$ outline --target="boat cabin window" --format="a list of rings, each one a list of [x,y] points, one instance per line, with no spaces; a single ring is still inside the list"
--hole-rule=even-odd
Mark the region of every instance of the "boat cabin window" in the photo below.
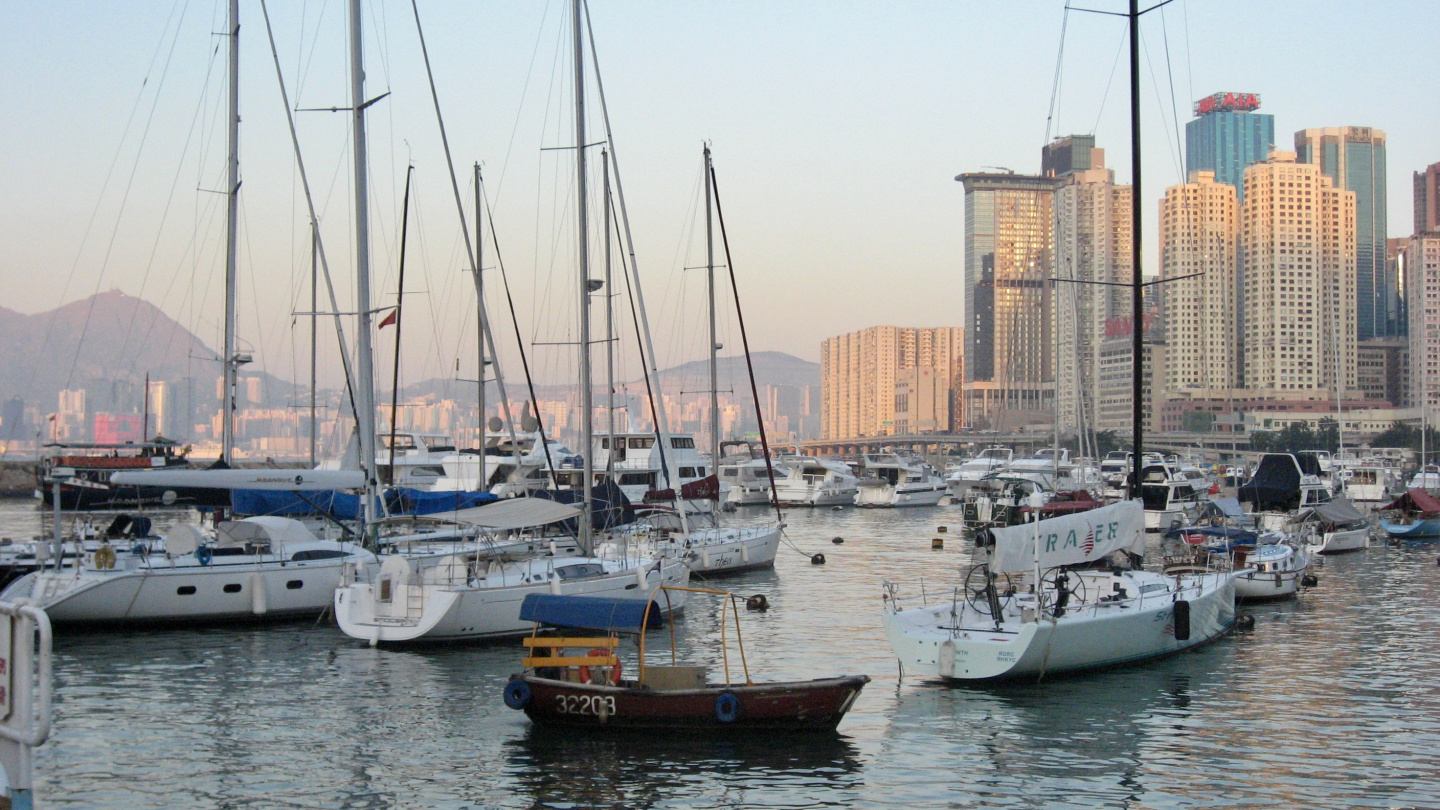
[[[402,434],[394,436],[394,442],[393,447],[398,450],[405,449],[416,449],[416,444],[412,436]],[[376,443],[381,447],[388,449],[391,447],[391,436],[388,434],[383,434],[377,438],[380,440]]]
[[[308,561],[338,558],[348,556],[346,552],[338,549],[317,549],[313,550],[305,550],[294,553],[291,558],[292,561]]]
[[[628,445],[630,449],[648,449],[654,446],[654,437],[632,437],[628,439]]]
[[[585,563],[556,567],[556,572],[562,581],[603,575],[605,573],[603,565],[595,563]]]
[[[694,478],[698,477],[696,468],[692,467],[680,467],[678,473],[681,478]]]
[[[652,471],[648,473],[621,473],[619,483],[620,485],[645,486],[653,487],[655,484],[655,475]]]
[[[695,449],[695,444],[693,437],[672,437],[671,442],[673,448],[678,449]]]
[[[1142,485],[1141,492],[1144,509],[1152,511],[1164,511],[1168,504],[1169,487],[1161,485]]]
[[[729,478],[735,478],[739,476],[740,472],[739,468],[730,468],[726,469],[722,469],[723,476]]]
[[[1330,502],[1331,498],[1330,493],[1326,490],[1320,489],[1306,491],[1304,505],[1316,505]]]
[[[393,594],[392,579],[388,576],[383,576],[378,581],[378,601],[384,603],[388,603],[392,601]]]
[[[1195,500],[1195,493],[1192,487],[1185,485],[1175,487],[1174,495],[1172,500],[1177,501],[1191,501]]]

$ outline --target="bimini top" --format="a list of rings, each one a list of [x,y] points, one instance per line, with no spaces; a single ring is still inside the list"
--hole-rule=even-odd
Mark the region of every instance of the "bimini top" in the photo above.
[[[647,600],[543,594],[531,593],[526,596],[521,606],[519,618],[523,621],[532,621],[554,627],[612,632],[639,633],[643,625],[647,630],[663,626],[663,618],[659,606]],[[646,621],[647,609],[651,613]]]

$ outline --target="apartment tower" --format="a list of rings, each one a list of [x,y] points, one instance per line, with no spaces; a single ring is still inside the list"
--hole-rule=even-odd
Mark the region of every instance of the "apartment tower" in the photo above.
[[[1161,279],[1170,280],[1163,287],[1168,354],[1165,387],[1170,392],[1188,391],[1193,396],[1209,396],[1204,392],[1237,387],[1238,371],[1237,288],[1237,237],[1238,195],[1234,186],[1216,181],[1214,171],[1197,171],[1190,174],[1189,182],[1167,188],[1160,206]]]
[[[1356,192],[1339,189],[1317,164],[1297,163],[1294,152],[1275,151],[1263,162],[1249,166],[1244,173],[1244,199],[1241,206],[1240,243],[1245,318],[1242,333],[1243,385],[1248,388],[1271,389],[1280,397],[1301,398],[1308,392],[1334,391],[1337,380],[1346,392],[1356,391]]]
[[[943,431],[953,430],[955,411],[952,392],[957,390],[962,379],[964,360],[964,330],[956,327],[916,328],[877,326],[823,340],[821,348],[821,438],[835,439],[896,434],[896,384],[907,380],[906,374],[918,368],[931,369],[934,375],[927,390],[943,392],[945,408],[931,407],[926,413],[944,413],[946,425],[936,427]]]

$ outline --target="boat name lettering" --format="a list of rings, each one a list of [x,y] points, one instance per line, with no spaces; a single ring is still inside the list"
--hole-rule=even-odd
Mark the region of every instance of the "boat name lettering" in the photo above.
[[[1015,661],[1016,657],[1016,653],[1013,651],[998,651],[996,654],[997,661]]]
[[[1171,614],[1171,610],[1162,610],[1157,612],[1153,619],[1156,622],[1169,620]]]
[[[591,714],[599,716],[603,709],[605,716],[612,716],[616,714],[616,705],[614,696],[568,695],[556,695],[556,711],[561,714]]]

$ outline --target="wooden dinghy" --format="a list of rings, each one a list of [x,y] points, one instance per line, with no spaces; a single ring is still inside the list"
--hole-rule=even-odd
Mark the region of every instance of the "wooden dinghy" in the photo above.
[[[538,726],[619,730],[634,729],[710,732],[769,730],[797,732],[833,731],[871,678],[858,675],[789,682],[756,683],[751,680],[740,635],[736,595],[721,591],[663,586],[660,591],[682,590],[721,596],[723,683],[709,683],[705,667],[677,665],[673,625],[669,665],[646,664],[645,632],[663,624],[658,602],[531,593],[522,604],[521,619],[535,621],[535,632],[525,640],[524,672],[512,676],[504,691],[506,706],[522,710]],[[625,678],[618,652],[621,635],[638,636],[639,654],[635,678]],[[743,681],[732,681],[726,639],[726,610],[733,614]],[[575,631],[601,632],[606,635],[584,636]]]

